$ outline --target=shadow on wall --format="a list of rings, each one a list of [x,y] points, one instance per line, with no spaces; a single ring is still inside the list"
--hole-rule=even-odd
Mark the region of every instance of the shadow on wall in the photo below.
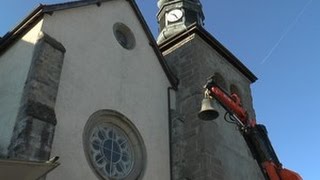
[[[20,105],[22,94],[26,80],[29,70],[31,59],[33,54],[34,44],[21,40],[11,45],[1,52],[0,53],[0,158],[7,158],[8,152],[8,147],[10,144],[18,112]]]
[[[3,149],[0,145],[0,159],[6,159],[6,156],[3,154],[1,153],[5,151]]]

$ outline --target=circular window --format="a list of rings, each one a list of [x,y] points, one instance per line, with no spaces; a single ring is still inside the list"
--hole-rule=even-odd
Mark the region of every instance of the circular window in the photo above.
[[[113,29],[114,35],[119,44],[123,47],[127,49],[133,49],[135,45],[135,38],[132,32],[129,27],[128,27],[122,23],[115,23],[113,27]]]
[[[141,137],[134,125],[125,117],[119,113],[111,110],[103,110],[95,113],[90,117],[85,127],[83,136],[84,148],[88,162],[97,176],[101,179],[111,180],[116,179],[122,179],[135,180],[141,178],[145,163],[145,148]]]

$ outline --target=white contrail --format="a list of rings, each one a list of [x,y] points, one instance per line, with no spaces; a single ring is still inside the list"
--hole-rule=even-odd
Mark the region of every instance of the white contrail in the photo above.
[[[284,38],[291,29],[292,29],[299,19],[303,14],[308,6],[313,0],[310,0],[310,1],[306,3],[306,4],[300,12],[292,22],[286,29],[279,39],[271,49],[269,52],[261,62],[261,64],[264,64],[268,59],[274,51],[279,45]]]

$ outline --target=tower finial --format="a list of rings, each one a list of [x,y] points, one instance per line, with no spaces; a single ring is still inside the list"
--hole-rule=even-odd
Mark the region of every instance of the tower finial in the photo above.
[[[157,16],[159,25],[159,35],[157,41],[159,44],[163,42],[167,39],[177,34],[185,29],[192,24],[196,23],[201,26],[203,26],[204,14],[203,16],[202,6],[199,0],[158,0],[157,4],[159,9]]]

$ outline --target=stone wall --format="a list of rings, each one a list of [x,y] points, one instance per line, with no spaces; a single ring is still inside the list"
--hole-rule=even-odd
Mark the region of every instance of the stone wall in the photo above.
[[[13,134],[9,148],[9,158],[13,159],[34,160],[48,160],[51,151],[51,147],[53,139],[55,126],[57,123],[54,108],[59,85],[61,69],[62,68],[65,50],[61,44],[46,34],[44,34],[38,41],[35,47],[31,64],[23,92]]]
[[[171,68],[180,80],[180,84],[176,95],[177,99],[176,110],[172,113],[172,145],[173,157],[172,161],[173,167],[173,180],[210,180],[214,179],[225,180],[253,180],[264,179],[258,165],[252,156],[244,139],[234,124],[230,124],[225,122],[223,117],[225,113],[224,109],[215,102],[215,107],[220,112],[220,117],[214,121],[204,122],[198,119],[197,115],[200,109],[201,101],[203,97],[203,86],[208,78],[215,73],[221,74],[225,82],[226,90],[230,92],[229,87],[232,85],[237,87],[245,108],[248,109],[249,114],[254,117],[250,87],[250,81],[220,55],[197,35],[192,35],[187,42],[182,40],[180,45],[178,44],[163,53]]]

